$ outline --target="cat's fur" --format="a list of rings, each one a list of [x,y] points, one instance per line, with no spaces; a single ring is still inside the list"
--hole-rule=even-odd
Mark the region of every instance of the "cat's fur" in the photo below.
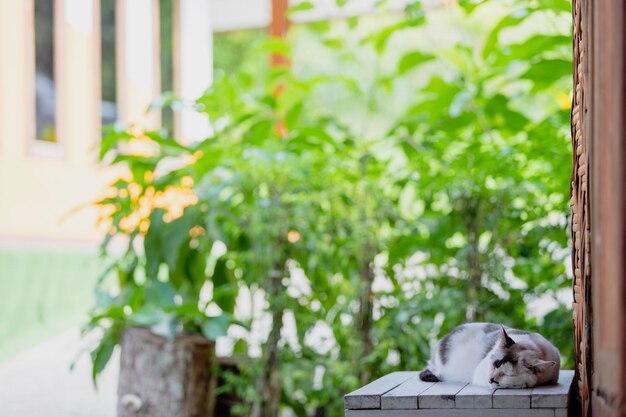
[[[450,381],[463,382],[495,388],[526,388],[557,381],[560,367],[560,356],[556,347],[539,334],[514,329],[491,323],[467,323],[459,326],[440,340],[426,368],[420,374],[421,379],[427,381]]]

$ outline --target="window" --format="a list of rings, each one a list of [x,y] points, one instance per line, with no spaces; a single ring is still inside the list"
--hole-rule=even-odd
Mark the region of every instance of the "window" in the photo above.
[[[102,83],[101,122],[103,126],[114,123],[117,118],[117,108],[116,104],[117,100],[116,91],[116,12],[115,8],[116,0],[101,0],[101,10],[100,14],[101,32],[101,73]]]
[[[34,0],[34,24],[35,58],[35,107],[36,125],[35,140],[54,143],[58,142],[56,124],[56,96],[55,73],[55,38],[54,17],[55,0]]]
[[[161,93],[168,93],[173,91],[173,0],[160,0],[159,5],[160,27],[160,62],[161,84]],[[172,134],[174,130],[174,114],[170,107],[165,107],[162,111],[162,127]]]

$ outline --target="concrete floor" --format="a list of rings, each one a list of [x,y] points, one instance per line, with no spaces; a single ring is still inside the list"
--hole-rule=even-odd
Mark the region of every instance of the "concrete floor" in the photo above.
[[[116,353],[98,381],[98,390],[96,391],[91,380],[91,363],[87,352],[81,355],[73,371],[69,369],[72,362],[78,357],[81,350],[85,345],[85,341],[80,339],[78,331],[74,330],[60,335],[5,361],[0,363],[0,417],[115,417],[116,393],[119,357]]]

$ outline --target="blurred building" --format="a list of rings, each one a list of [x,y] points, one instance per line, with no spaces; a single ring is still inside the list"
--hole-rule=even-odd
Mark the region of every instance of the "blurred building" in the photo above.
[[[146,115],[147,106],[163,91],[173,91],[184,99],[194,99],[211,83],[213,69],[213,50],[223,51],[224,70],[231,70],[241,61],[239,43],[242,31],[265,34],[272,21],[272,10],[284,14],[287,0],[0,0],[0,317],[0,359],[66,326],[78,324],[92,301],[92,289],[99,270],[97,248],[102,234],[96,227],[97,212],[89,205],[98,197],[115,174],[98,167],[97,151],[102,125],[118,120],[122,123],[154,128],[164,125],[172,129],[180,140],[190,141],[207,136],[208,122],[190,110],[177,113],[154,111]],[[314,8],[292,16],[302,22],[366,13],[372,10],[376,0],[359,0],[339,9],[334,0],[316,0]],[[392,7],[401,7],[407,0],[391,1]]]
[[[194,0],[159,1],[153,0],[110,1],[105,0],[0,0],[0,248],[0,314],[4,319],[0,325],[0,359],[80,319],[92,300],[91,293],[99,269],[97,249],[102,233],[96,227],[97,214],[90,204],[99,197],[114,174],[99,167],[96,155],[102,125],[118,120],[155,129],[161,122],[160,112],[146,113],[146,108],[161,92],[161,49],[160,12],[165,9],[169,33],[165,33],[170,81],[165,86],[190,99],[198,95],[210,84],[212,71],[210,2]],[[194,114],[184,112],[176,122],[176,130],[186,139],[206,135],[207,121]]]

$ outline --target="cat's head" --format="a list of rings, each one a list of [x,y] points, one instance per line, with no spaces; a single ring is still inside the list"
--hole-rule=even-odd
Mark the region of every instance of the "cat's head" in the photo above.
[[[498,342],[496,348],[491,351],[492,370],[489,383],[492,388],[527,388],[535,386],[540,378],[541,374],[548,371],[551,367],[556,365],[556,362],[543,360],[539,358],[539,353],[531,347],[526,346],[522,343],[516,343],[507,333],[503,326],[500,331]]]

